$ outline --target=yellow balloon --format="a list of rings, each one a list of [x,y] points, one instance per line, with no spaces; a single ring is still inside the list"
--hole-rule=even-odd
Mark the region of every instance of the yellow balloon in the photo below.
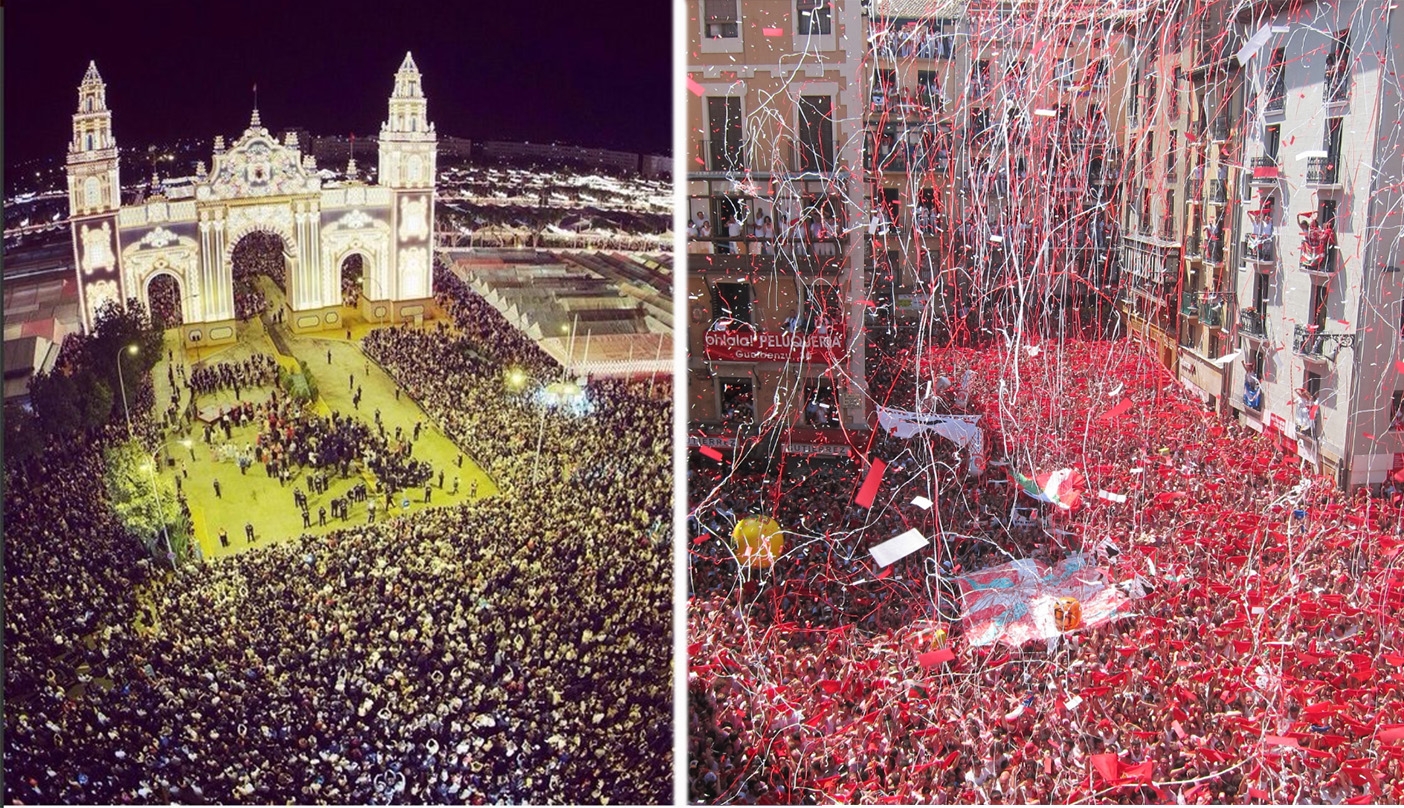
[[[743,565],[759,567],[770,567],[776,558],[783,554],[784,540],[780,525],[772,518],[760,516],[749,516],[739,521],[732,532],[738,557]]]

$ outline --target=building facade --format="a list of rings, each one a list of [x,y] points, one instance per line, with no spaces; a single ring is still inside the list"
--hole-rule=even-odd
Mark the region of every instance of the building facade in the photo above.
[[[1396,77],[1401,64],[1400,10],[1384,0],[1303,3],[1298,11],[1270,1],[1245,4],[1233,21],[1243,42],[1245,161],[1238,226],[1242,259],[1237,266],[1238,332],[1242,361],[1233,365],[1231,405],[1241,419],[1349,487],[1380,484],[1404,466],[1404,377],[1400,342],[1404,332],[1404,276],[1401,272],[1399,207],[1404,168],[1395,139],[1404,110]]]
[[[418,69],[408,53],[398,72],[379,140],[379,184],[372,186],[354,182],[324,187],[311,157],[302,155],[295,132],[281,142],[262,126],[256,109],[242,135],[227,148],[218,136],[209,170],[200,162],[194,179],[168,182],[167,192],[131,205],[122,205],[117,150],[103,81],[92,63],[80,86],[67,164],[71,231],[83,322],[90,329],[101,306],[136,299],[149,307],[152,282],[176,284],[184,339],[206,344],[232,341],[236,338],[232,258],[235,247],[252,232],[270,233],[282,242],[286,273],[287,322],[297,331],[339,327],[342,317],[341,273],[349,257],[360,256],[366,283],[361,302],[368,319],[385,321],[426,315],[431,294],[436,134],[427,114]]]
[[[707,430],[738,432],[796,428],[865,427],[871,409],[865,395],[865,323],[871,291],[864,280],[862,224],[868,206],[862,176],[864,109],[861,74],[865,36],[859,3],[812,0],[691,0],[688,5],[689,101],[687,307],[689,420]]]

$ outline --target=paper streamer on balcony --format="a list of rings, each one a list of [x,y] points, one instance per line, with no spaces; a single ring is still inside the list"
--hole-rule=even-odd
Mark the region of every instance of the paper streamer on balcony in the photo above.
[[[886,567],[903,558],[928,546],[931,542],[918,530],[914,528],[869,549],[870,553],[879,567]]]

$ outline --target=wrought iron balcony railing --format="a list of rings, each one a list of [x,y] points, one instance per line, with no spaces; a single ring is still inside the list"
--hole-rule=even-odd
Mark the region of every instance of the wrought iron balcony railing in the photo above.
[[[1272,237],[1251,237],[1244,241],[1244,256],[1246,260],[1258,263],[1272,263],[1275,259],[1275,252]]]
[[[1253,309],[1239,309],[1239,324],[1240,332],[1253,338],[1266,339],[1266,318],[1263,312]]]
[[[1338,183],[1338,158],[1328,156],[1326,157],[1308,157],[1307,162],[1307,170],[1306,181],[1308,185],[1332,185]]]
[[[1225,205],[1227,200],[1227,181],[1217,179],[1213,179],[1209,181],[1209,188],[1207,200],[1210,204]]]

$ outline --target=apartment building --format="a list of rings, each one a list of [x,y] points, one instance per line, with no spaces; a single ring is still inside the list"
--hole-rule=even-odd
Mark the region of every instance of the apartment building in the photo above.
[[[936,336],[967,337],[1015,322],[1052,331],[1062,322],[1111,307],[1117,274],[1118,184],[1121,168],[1120,111],[1126,79],[1122,24],[1127,15],[1095,3],[1045,8],[1017,2],[931,2],[927,0],[874,0],[868,10],[864,171],[872,201],[866,266],[879,315],[892,314],[898,324],[917,320]]]
[[[788,430],[867,426],[864,387],[864,322],[869,294],[862,270],[862,241],[856,237],[867,207],[861,176],[864,116],[860,74],[865,37],[858,3],[815,0],[689,0],[688,9],[689,74],[688,141],[689,248],[687,253],[689,418],[695,427],[693,440],[731,449],[739,436]]]
[[[1183,188],[1183,209],[1177,213],[1181,227],[1179,281],[1170,302],[1177,317],[1177,363],[1173,366],[1185,387],[1215,408],[1226,406],[1231,360],[1223,359],[1232,353],[1233,312],[1238,290],[1238,267],[1256,254],[1241,251],[1240,224],[1243,210],[1256,211],[1259,207],[1248,193],[1252,172],[1245,168],[1244,141],[1248,125],[1244,117],[1244,70],[1241,52],[1245,43],[1233,23],[1231,4],[1222,2],[1178,8],[1169,25],[1186,46],[1175,67],[1188,77],[1187,87],[1177,81],[1169,108],[1179,103],[1178,93],[1188,92],[1185,155],[1188,171]],[[1273,172],[1263,169],[1258,174],[1264,180]]]
[[[1244,2],[1233,22],[1243,41],[1245,161],[1237,226],[1242,235],[1237,269],[1238,337],[1243,360],[1231,365],[1231,406],[1243,421],[1350,487],[1381,484],[1404,466],[1404,377],[1401,350],[1404,324],[1404,275],[1401,271],[1399,216],[1404,165],[1397,141],[1403,112],[1398,81],[1402,43],[1399,5],[1381,0],[1294,3]]]

